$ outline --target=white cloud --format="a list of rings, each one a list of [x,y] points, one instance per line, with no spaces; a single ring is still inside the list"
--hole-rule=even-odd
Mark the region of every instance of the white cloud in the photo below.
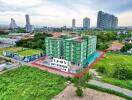
[[[122,26],[132,26],[132,19],[131,21],[132,17],[132,11],[126,11],[128,12],[121,13],[118,15],[119,21],[119,25]]]
[[[20,6],[18,7],[23,6],[31,6],[41,4],[43,2],[40,0],[1,0],[1,2],[6,3],[4,4],[15,6]],[[44,1],[45,1],[46,0],[44,0]]]

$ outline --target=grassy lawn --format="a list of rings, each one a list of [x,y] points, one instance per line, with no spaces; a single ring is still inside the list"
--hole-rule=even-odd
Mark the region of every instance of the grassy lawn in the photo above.
[[[43,51],[41,50],[29,49],[28,50],[20,51],[22,52],[18,52],[16,53],[24,56],[30,56],[35,54],[39,54]]]
[[[8,51],[15,52],[22,49],[22,47],[6,47],[4,48],[0,48],[0,55],[2,55],[3,51]]]
[[[24,66],[21,67],[10,71],[9,71],[1,75],[0,76],[0,100],[49,100],[56,95],[61,91],[63,90],[65,86],[64,84],[66,81],[66,79],[64,77],[53,74],[46,71],[44,71],[34,67]]]
[[[106,71],[106,73],[100,73],[103,77],[103,81],[113,84],[123,87],[127,88],[132,90],[132,80],[121,80],[114,78],[111,77],[111,76],[115,69],[115,67],[117,64],[121,64],[125,66],[125,67],[129,67],[129,69],[132,69],[132,55],[115,54],[113,54],[115,53],[107,53],[104,57],[99,60],[96,64],[95,63],[93,68],[96,68],[98,71],[99,67],[104,67]]]
[[[0,38],[8,38],[8,36],[6,35],[0,35]]]

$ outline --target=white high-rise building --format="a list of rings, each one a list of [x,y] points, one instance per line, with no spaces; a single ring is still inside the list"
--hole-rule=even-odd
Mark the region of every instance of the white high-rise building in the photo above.
[[[12,29],[14,29],[18,28],[18,27],[14,19],[12,17],[11,20],[9,27]]]
[[[88,30],[90,27],[90,18],[85,17],[83,20],[83,28],[84,30]]]

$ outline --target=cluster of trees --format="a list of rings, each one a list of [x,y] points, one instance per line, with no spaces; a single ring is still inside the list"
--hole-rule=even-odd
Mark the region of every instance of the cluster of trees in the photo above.
[[[121,50],[121,52],[126,52],[132,48],[132,44],[128,43],[125,43],[125,45]]]
[[[25,28],[17,27],[19,28],[14,29],[10,29],[12,33],[26,33],[26,32]]]
[[[89,35],[96,35],[97,37],[97,49],[103,50],[107,49],[110,42],[110,41],[115,40],[117,40],[117,36],[116,31],[106,31],[94,30],[90,29],[92,30],[83,31],[79,32],[82,34]]]
[[[0,35],[8,35],[9,33],[10,32],[0,31]]]
[[[20,46],[28,48],[37,49],[41,49],[45,50],[45,38],[47,37],[51,37],[52,35],[51,34],[43,33],[35,33],[34,38],[32,39],[25,40],[21,40],[16,43],[16,46]]]
[[[97,49],[103,50],[107,49],[109,45],[111,42],[111,41],[116,40],[118,40],[122,42],[123,40],[131,36],[131,34],[130,33],[126,34],[121,34],[119,35],[117,34],[118,30],[108,30],[102,31],[104,30],[99,30],[89,29],[91,30],[84,31],[80,31],[80,34],[89,35],[96,35],[97,37]]]
[[[110,43],[110,41],[117,40],[117,36],[115,32],[106,32],[98,34],[97,35],[97,49],[103,50],[107,49]]]

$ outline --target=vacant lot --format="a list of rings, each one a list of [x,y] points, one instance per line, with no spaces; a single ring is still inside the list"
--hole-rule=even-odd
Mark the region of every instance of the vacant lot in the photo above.
[[[0,55],[2,55],[3,51],[7,51],[14,52],[21,50],[22,50],[22,47],[6,47],[4,48],[0,48]]]
[[[16,53],[24,56],[30,56],[35,54],[39,54],[43,51],[41,50],[29,49],[27,50],[26,50],[18,52]]]
[[[66,87],[63,91],[53,98],[52,100],[125,100],[125,99],[114,95],[98,91],[92,89],[86,88],[83,89],[84,95],[82,98],[78,97],[75,92],[76,90],[76,88],[72,85],[74,84],[70,84],[70,85]]]
[[[123,87],[130,89],[132,89],[132,80],[120,80],[116,78],[114,78],[113,79],[112,74],[115,70],[115,68],[118,64],[119,65],[126,67],[129,67],[127,68],[132,69],[132,55],[115,54],[113,53],[106,53],[106,55],[104,55],[104,57],[99,60],[94,66],[94,69],[95,67],[98,71],[99,70],[103,71],[103,73],[99,73],[103,76],[103,81],[117,85]]]
[[[9,71],[1,75],[0,76],[0,100],[49,100],[56,95],[61,91],[63,90],[65,86],[64,84],[66,80],[62,77],[54,74],[49,73],[46,71],[44,71],[34,67],[22,66],[22,67]]]
[[[36,54],[39,54],[44,51],[40,50],[32,49],[29,49],[21,51],[21,50],[25,48],[19,47],[6,47],[4,48],[0,48],[0,55],[2,55],[3,51],[7,51],[14,52],[21,55],[26,56],[28,56]]]

